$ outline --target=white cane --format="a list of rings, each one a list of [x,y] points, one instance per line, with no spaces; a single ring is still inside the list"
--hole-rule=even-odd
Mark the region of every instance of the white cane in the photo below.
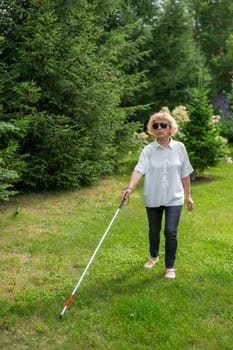
[[[64,307],[62,311],[59,316],[60,320],[61,319],[69,306],[75,294],[83,279],[89,268],[95,257],[105,238],[113,223],[117,216],[125,201],[125,199],[122,199],[119,206],[114,215],[112,219],[102,237],[100,241],[88,263],[81,276],[79,280],[68,299],[66,302]]]

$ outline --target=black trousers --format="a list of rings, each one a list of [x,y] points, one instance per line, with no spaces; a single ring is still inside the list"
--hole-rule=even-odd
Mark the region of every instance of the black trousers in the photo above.
[[[150,253],[151,257],[156,257],[159,255],[160,241],[160,235],[162,224],[163,213],[165,212],[165,225],[164,229],[165,241],[165,264],[166,268],[173,268],[175,263],[177,247],[178,246],[177,239],[177,230],[179,222],[182,209],[182,205],[177,206],[171,206],[167,207],[163,206],[152,208],[147,207],[146,209],[148,218],[149,230],[149,241]]]

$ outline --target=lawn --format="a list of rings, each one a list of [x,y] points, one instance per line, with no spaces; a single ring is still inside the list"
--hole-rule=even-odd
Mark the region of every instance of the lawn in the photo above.
[[[93,187],[67,192],[21,195],[1,206],[0,217],[0,253],[1,273],[0,296],[0,349],[5,350],[90,350],[94,349],[101,350],[232,350],[233,298],[233,244],[233,188],[232,184],[233,172],[233,164],[222,164],[207,171],[208,177],[192,184],[192,195],[195,202],[195,210],[191,213],[184,208],[179,231],[179,245],[176,266],[177,279],[173,280],[164,279],[164,241],[163,237],[159,264],[149,271],[142,266],[148,257],[147,224],[145,210],[142,203],[142,182],[134,191],[127,206],[123,207],[111,228],[62,320],[59,320],[59,315],[119,205],[121,190],[128,185],[129,171],[102,180]]]

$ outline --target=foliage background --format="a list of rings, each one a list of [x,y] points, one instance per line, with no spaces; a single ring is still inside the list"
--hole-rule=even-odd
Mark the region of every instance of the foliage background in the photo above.
[[[153,1],[145,0],[140,1],[122,0],[105,1],[96,0],[90,1],[80,0],[76,1],[28,0],[23,2],[18,0],[2,0],[0,6],[0,115],[1,199],[7,199],[17,191],[24,192],[74,188],[93,183],[101,177],[116,172],[122,159],[129,149],[134,131],[144,130],[149,115],[165,106],[173,110],[177,105],[189,106],[200,102],[195,99],[190,100],[190,89],[199,89],[201,75],[201,90],[208,91],[208,99],[210,106],[214,97],[224,96],[231,101],[232,91],[231,83],[233,55],[233,45],[232,2],[228,0],[210,2],[206,0]],[[222,115],[224,122],[215,134],[210,132],[206,143],[220,145],[216,138],[221,131],[227,139],[232,140],[231,115],[231,102],[212,109],[213,113]],[[209,158],[205,165],[197,166],[197,171],[213,164],[225,155],[221,146],[221,152],[215,157]],[[188,146],[191,154],[195,154],[194,143],[190,141]],[[186,140],[190,137],[188,132]]]

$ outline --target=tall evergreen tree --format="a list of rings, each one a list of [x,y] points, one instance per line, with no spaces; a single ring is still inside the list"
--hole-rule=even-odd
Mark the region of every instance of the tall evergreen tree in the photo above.
[[[138,88],[140,75],[130,72],[130,65],[135,63],[140,55],[137,41],[131,41],[131,34],[134,29],[131,25],[113,28],[107,27],[108,12],[102,16],[99,12],[99,1],[42,1],[30,0],[23,2],[16,0],[8,0],[1,3],[1,26],[3,30],[3,47],[0,58],[4,68],[1,102],[3,106],[2,120],[10,120],[20,128],[22,137],[19,141],[21,154],[27,154],[27,166],[20,184],[22,188],[36,189],[66,188],[92,182],[101,175],[111,173],[114,169],[122,151],[120,140],[128,135],[124,122],[133,110],[118,107],[122,98],[129,91]],[[108,10],[112,13],[118,9],[119,2],[114,0]]]
[[[188,10],[188,6],[185,0],[176,1],[166,0],[159,3],[159,6],[154,8],[151,19],[145,26],[147,26],[147,40],[146,45],[150,52],[147,58],[142,63],[144,69],[148,72],[146,77],[149,83],[144,92],[137,96],[139,101],[150,104],[150,114],[164,106],[168,106],[172,108],[178,104],[186,103],[187,89],[191,87],[197,86],[199,72],[201,69],[208,82],[209,76],[205,64],[204,57],[201,52],[193,37],[193,29],[192,18]]]
[[[189,0],[191,1],[195,27],[195,40],[200,43],[202,49],[206,56],[212,76],[211,93],[212,95],[220,91],[230,91],[231,85],[231,79],[233,68],[233,57],[230,43],[233,32],[233,4],[232,0],[217,0],[213,1],[205,0]]]

